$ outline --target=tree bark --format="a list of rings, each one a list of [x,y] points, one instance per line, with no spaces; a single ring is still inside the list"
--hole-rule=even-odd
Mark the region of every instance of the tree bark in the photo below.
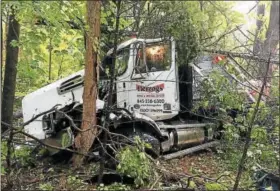
[[[95,139],[97,133],[96,122],[96,109],[97,87],[97,74],[96,70],[98,59],[98,48],[100,37],[100,21],[101,1],[87,1],[86,5],[87,7],[87,23],[89,27],[89,31],[86,31],[86,44],[85,67],[84,83],[83,102],[83,111],[82,128],[83,132],[79,132],[75,140],[75,146],[79,152],[83,153],[87,153],[91,147]],[[83,162],[84,156],[80,155],[73,155],[73,163],[74,167],[79,167]]]
[[[1,89],[0,91],[2,92],[2,82],[3,68],[3,40],[4,42],[3,35],[2,20],[2,14],[1,17],[1,71],[0,76],[1,84],[0,88],[1,86],[0,90]]]
[[[271,55],[273,60],[277,53],[276,49],[279,42],[279,1],[272,1],[271,3],[269,20],[269,24],[266,33],[265,40],[262,42],[258,37],[258,35],[261,31],[263,27],[263,21],[257,20],[257,28],[255,40],[253,50],[254,54],[259,56],[265,59],[269,59],[267,58]],[[266,65],[259,61],[258,76],[264,76],[265,69]],[[264,15],[265,11],[264,5],[258,5],[258,16],[263,15]],[[272,72],[272,65],[271,64],[268,75],[271,76]],[[270,82],[269,80],[268,83]]]
[[[16,69],[18,61],[19,46],[13,47],[10,43],[15,40],[17,41],[19,40],[20,30],[20,26],[18,22],[15,18],[15,14],[13,10],[12,9],[12,13],[9,17],[8,32],[7,34],[6,53],[5,72],[3,90],[2,105],[1,103],[2,108],[1,112],[2,116],[2,121],[8,124],[11,124],[13,119],[13,112],[14,102],[16,83],[16,75],[17,71]],[[7,130],[9,126],[3,125],[1,129],[1,133]]]
[[[271,6],[270,15],[269,24],[268,28],[266,32],[266,38],[264,42],[263,48],[264,56],[262,57],[267,58],[270,56],[273,58],[276,56],[279,57],[279,51],[277,51],[277,46],[279,43],[279,1],[272,1]],[[262,73],[261,77],[262,76],[264,75],[265,67],[265,66],[263,63],[261,69]],[[270,65],[268,76],[272,76],[272,65]],[[270,84],[270,79],[268,81]]]
[[[260,35],[262,28],[263,30],[263,21],[261,20],[264,16],[265,14],[265,6],[263,3],[262,5],[258,4],[257,9],[257,16],[262,18],[260,19],[257,19],[256,24],[257,28],[255,34],[255,40],[253,48],[253,52],[256,56],[257,55],[261,52],[263,44],[262,43],[260,39],[259,38],[259,33]],[[259,3],[261,2],[256,2]]]

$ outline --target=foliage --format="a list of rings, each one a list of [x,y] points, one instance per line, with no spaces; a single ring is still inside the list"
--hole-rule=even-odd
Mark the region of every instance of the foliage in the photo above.
[[[228,37],[223,35],[234,29],[238,25],[242,24],[244,22],[243,15],[236,11],[232,10],[235,2],[226,2],[220,1],[212,2],[202,1],[204,2],[194,1],[182,1],[174,3],[170,1],[165,1],[159,2],[149,2],[150,6],[150,11],[147,16],[155,15],[153,18],[149,18],[141,27],[143,37],[156,37],[160,36],[166,37],[173,36],[178,40],[185,43],[188,48],[184,49],[189,61],[196,54],[199,49],[207,47],[224,48],[232,46],[236,42]]]
[[[228,189],[224,186],[220,184],[216,183],[207,183],[206,182],[205,187],[207,191],[214,190],[226,190]]]
[[[67,185],[70,189],[71,187],[71,190],[76,190],[82,187],[84,184],[82,180],[76,176],[68,176],[67,179]]]
[[[279,105],[270,105],[275,103],[275,97],[272,93],[272,98],[268,102],[261,101],[254,121],[251,121],[256,108],[256,103],[250,103],[244,91],[237,82],[221,71],[215,70],[210,75],[210,80],[204,82],[204,87],[202,93],[202,101],[197,105],[206,108],[213,106],[217,107],[217,115],[211,116],[219,119],[223,121],[223,138],[224,144],[219,150],[219,155],[224,162],[223,163],[229,170],[236,171],[238,167],[242,153],[245,138],[248,132],[248,127],[252,124],[251,140],[250,147],[247,153],[247,159],[244,165],[244,174],[242,180],[242,186],[247,188],[254,182],[250,176],[255,172],[257,166],[261,164],[261,168],[272,170],[277,168],[277,164],[279,160],[278,153],[278,148],[279,134],[275,133],[277,130],[277,122],[279,114]],[[231,110],[235,108],[238,113],[236,117],[233,118],[228,115]],[[272,89],[273,93],[275,86],[279,86],[279,83],[275,83]],[[231,68],[227,68],[228,73]],[[241,78],[238,79],[242,82]]]
[[[129,186],[118,183],[113,183],[113,184],[106,186],[105,186],[102,184],[99,185],[97,189],[97,190],[104,191],[108,191],[117,190],[124,191],[131,190],[131,188]]]
[[[43,183],[39,185],[39,189],[42,190],[50,191],[54,190],[54,187],[50,184],[52,183]]]
[[[7,143],[6,141],[2,141],[1,139],[1,162],[2,160],[1,165],[1,175],[4,175],[5,173],[4,161],[6,160],[7,148]]]
[[[20,165],[28,167],[29,166],[33,165],[35,163],[35,159],[31,156],[32,147],[28,146],[20,146],[19,148],[15,148],[14,155],[17,161]]]
[[[190,189],[195,189],[196,187],[196,185],[194,181],[190,181],[189,186]]]
[[[22,98],[25,95],[35,90],[56,80],[69,75],[76,71],[81,70],[84,65],[84,32],[87,26],[84,26],[85,20],[85,2],[46,2],[40,1],[34,2],[30,1],[28,2],[22,1],[16,2],[8,1],[2,2],[2,10],[7,14],[13,5],[16,9],[16,15],[21,25],[20,38],[20,42],[13,42],[14,46],[19,46],[20,48],[17,78],[16,97]],[[101,20],[102,29],[101,50],[101,57],[112,47],[113,37],[112,33],[114,28],[115,20],[115,4],[109,0],[106,6],[102,7]],[[121,17],[120,22],[120,30],[128,26],[132,21]],[[16,102],[16,107],[19,107],[20,102]],[[127,9],[124,3],[123,9]],[[70,28],[74,25],[74,29]],[[48,70],[50,66],[51,71]]]
[[[20,52],[18,68],[16,97],[20,98],[29,93],[60,78],[68,75],[83,68],[84,58],[84,30],[88,27],[83,25],[85,22],[85,2],[44,2],[22,1],[16,2],[8,1],[2,3],[2,9],[6,16],[12,6],[16,7],[16,15],[21,25],[20,42],[14,42],[14,44],[20,47]],[[207,43],[201,39],[214,35],[217,36],[221,34],[226,30],[230,29],[240,22],[240,15],[236,12],[231,10],[232,3],[216,2],[211,3],[207,2],[203,2],[203,9],[200,8],[200,2],[179,2],[175,4],[167,1],[157,2],[152,2],[144,1],[137,5],[134,1],[126,3],[122,3],[121,10],[122,14],[120,18],[120,41],[126,38],[129,33],[135,31],[134,22],[138,18],[135,11],[139,5],[141,9],[139,14],[150,19],[141,19],[139,31],[143,37],[148,37],[173,36],[178,40],[184,42],[178,47],[184,57],[183,63],[188,62],[197,55],[202,44]],[[108,1],[102,6],[101,19],[101,59],[112,46],[113,40],[114,26],[116,22],[115,11],[116,6],[114,2]],[[230,24],[226,25],[215,24],[225,20],[224,15],[230,16],[231,20]],[[81,29],[71,29],[72,24],[66,23],[70,21],[76,24],[74,26]],[[216,11],[217,7],[223,7],[222,12]],[[49,65],[51,65],[51,74],[49,80]],[[20,103],[18,101],[16,107],[19,107]],[[50,49],[52,58],[50,59]]]
[[[118,152],[116,157],[119,162],[117,169],[118,172],[124,175],[135,178],[134,182],[135,182],[136,187],[148,185],[147,184],[152,181],[152,178],[155,172],[153,171],[151,167],[151,163],[146,155],[144,151],[145,145],[146,143],[142,142],[139,137],[135,138],[137,144],[137,148],[136,146],[127,146]]]
[[[203,88],[202,89],[202,93],[207,97],[204,97],[204,100],[208,100],[206,106],[214,105],[218,107],[226,109],[231,108],[241,109],[241,107],[243,104],[245,100],[245,98],[242,94],[238,94],[238,86],[237,88],[238,83],[232,79],[230,78],[226,78],[225,75],[218,70],[214,70],[210,75],[209,79],[211,79],[208,83],[206,80]]]
[[[17,167],[29,167],[35,164],[35,160],[34,158],[30,156],[32,149],[31,147],[24,145],[22,146],[16,146],[10,151],[12,152],[11,155],[12,163],[15,163]],[[1,167],[1,174],[5,174],[5,168],[7,152],[7,142],[5,141],[1,141],[1,162],[2,160]]]

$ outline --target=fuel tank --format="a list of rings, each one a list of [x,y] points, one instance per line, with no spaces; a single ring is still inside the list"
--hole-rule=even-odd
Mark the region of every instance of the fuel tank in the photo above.
[[[162,152],[166,152],[174,148],[181,148],[200,144],[213,139],[213,130],[214,124],[210,123],[195,123],[191,124],[185,124],[169,125],[165,125],[165,129],[162,131],[166,131],[162,134],[164,134],[169,137],[167,141],[163,142],[162,143]],[[160,127],[163,128],[162,124]]]

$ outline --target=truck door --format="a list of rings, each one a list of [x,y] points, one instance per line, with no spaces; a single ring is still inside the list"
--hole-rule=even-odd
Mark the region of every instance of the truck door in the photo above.
[[[130,46],[123,48],[117,52],[115,69],[116,79],[117,77],[116,84],[116,90],[115,94],[117,107],[120,108],[126,108],[127,110],[128,96],[128,91],[129,78],[131,71],[132,66],[130,63],[132,59],[131,58],[131,53]]]
[[[171,40],[153,39],[151,40],[147,40],[134,44],[133,53],[133,70],[130,79],[128,95],[129,99],[128,108],[131,112],[138,112],[147,116],[155,120],[162,120],[171,118],[178,114],[179,110],[179,92],[177,84],[177,69],[175,63],[175,42]]]

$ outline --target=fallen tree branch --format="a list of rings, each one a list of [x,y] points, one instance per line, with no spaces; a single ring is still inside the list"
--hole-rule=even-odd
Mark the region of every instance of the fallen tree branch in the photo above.
[[[70,123],[73,128],[80,132],[84,132],[89,130],[93,128],[91,127],[87,129],[82,130],[82,129],[76,126],[76,124],[75,124],[73,119],[68,115],[66,113],[59,110],[55,109],[55,111],[63,115],[64,117],[68,119]]]
[[[231,76],[232,79],[237,82],[241,85],[255,91],[256,92],[262,96],[266,97],[270,99],[271,99],[271,97],[265,94],[260,92],[257,88],[258,87],[256,87],[250,83],[251,82],[247,80],[247,83],[250,85],[247,85],[243,83],[235,77],[228,72],[227,71],[227,70],[223,68],[224,73],[225,72],[230,76]]]
[[[61,105],[62,104],[57,104],[50,109],[36,115],[32,118],[24,123],[23,123],[22,127],[23,125],[23,127],[29,124],[35,120],[39,117],[48,113],[52,111],[56,110],[57,106]]]
[[[24,135],[34,140],[42,145],[44,145],[44,146],[59,150],[64,151],[68,151],[73,153],[82,155],[86,156],[90,156],[92,155],[87,155],[83,153],[81,153],[77,151],[75,151],[71,149],[60,147],[55,146],[45,143],[41,140],[23,131],[13,127],[13,126],[2,121],[1,122],[1,123],[9,127],[10,129],[16,131],[12,134],[16,134],[19,133]]]
[[[231,54],[228,55],[231,60],[240,68],[244,71],[242,72],[244,72],[250,77],[252,78],[250,79],[254,79],[254,77],[242,66],[237,62]]]
[[[255,61],[268,63],[268,61],[273,64],[277,64],[280,65],[280,64],[279,60],[273,60],[269,59],[271,60],[264,59],[260,57],[248,54],[237,53],[228,51],[219,50],[207,49],[203,49],[203,51],[216,54],[220,54],[229,56],[230,55],[234,57],[237,57],[246,59],[250,59]]]
[[[68,115],[65,112],[55,109],[55,111],[61,114],[68,119],[72,127],[78,131],[83,132],[87,131],[93,128],[93,127],[91,127],[87,129],[82,130],[81,128],[77,127],[77,125],[75,124],[73,119]],[[114,133],[109,131],[108,129],[103,127],[104,126],[97,125],[95,125],[93,126],[101,129],[102,130],[106,131],[108,134],[118,136],[130,141],[131,140],[127,137],[121,134]]]
[[[220,36],[217,40],[211,43],[212,44],[205,45],[205,47],[208,47],[218,43],[219,41],[229,34],[230,34],[236,31],[237,30],[239,29],[237,28],[235,28],[231,30],[226,32]]]
[[[39,117],[48,113],[52,111],[56,110],[57,106],[61,105],[59,104],[56,105],[50,109],[34,116],[34,117],[22,124],[22,128],[23,127],[29,124],[35,120]],[[8,132],[12,129],[10,129],[6,130],[1,136],[1,140]],[[11,125],[6,123],[2,121],[0,122],[3,124],[5,124],[11,126]]]
[[[267,78],[266,77],[268,74],[270,63],[270,56],[269,59],[267,63],[266,73],[265,76],[261,89],[261,94],[259,94],[256,105],[253,112],[248,128],[246,139],[244,147],[242,156],[238,166],[238,170],[236,178],[234,185],[233,190],[236,191],[238,188],[242,173],[244,164],[246,160],[247,152],[250,146],[251,138],[251,133],[253,128],[253,124],[255,120],[256,116],[258,112],[262,94],[264,92],[264,88],[266,85]]]

